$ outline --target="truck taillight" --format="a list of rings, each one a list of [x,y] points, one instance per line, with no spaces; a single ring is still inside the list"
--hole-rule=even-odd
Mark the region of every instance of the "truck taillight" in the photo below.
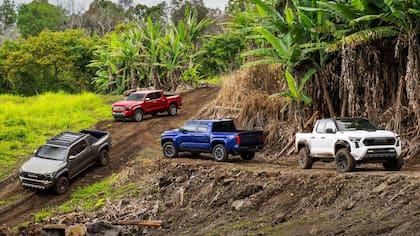
[[[261,137],[263,144],[265,142],[266,138],[265,134],[263,133],[262,132],[262,137]]]
[[[241,141],[240,137],[238,134],[236,137],[236,144],[240,145]]]

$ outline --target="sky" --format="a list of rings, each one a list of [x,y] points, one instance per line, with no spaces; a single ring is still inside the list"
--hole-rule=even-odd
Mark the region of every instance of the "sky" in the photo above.
[[[87,10],[89,5],[92,1],[93,0],[48,0],[48,2],[52,4],[65,6],[73,2],[74,7],[79,11]],[[207,7],[212,8],[218,8],[222,10],[224,10],[225,6],[226,5],[228,0],[203,0],[204,3]],[[156,5],[164,0],[133,0],[134,4],[134,5],[140,3],[150,6]],[[33,0],[12,0],[18,5],[24,3],[28,3],[32,1]],[[111,0],[114,2],[118,2],[118,0]],[[0,0],[1,4],[4,0]]]

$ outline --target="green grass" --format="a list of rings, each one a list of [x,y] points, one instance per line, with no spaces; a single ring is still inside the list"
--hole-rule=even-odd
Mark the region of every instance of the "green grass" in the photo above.
[[[57,207],[45,209],[35,214],[34,218],[36,222],[40,222],[46,218],[59,213],[68,213],[80,211],[84,211],[87,212],[96,210],[103,206],[107,201],[115,201],[124,197],[131,196],[131,197],[140,195],[141,191],[138,183],[131,183],[121,186],[115,186],[118,176],[114,174],[92,185],[77,189],[71,196],[70,200],[61,205]]]
[[[99,120],[106,119],[111,119],[110,103],[118,98],[101,96],[90,93],[86,93],[75,95],[71,95],[60,92],[61,93],[48,93],[41,95],[30,97],[23,97],[8,95],[0,95],[0,180],[8,175],[12,170],[17,169],[19,165],[29,158],[31,153],[48,139],[57,134],[64,131],[77,131],[86,128],[92,128]]]

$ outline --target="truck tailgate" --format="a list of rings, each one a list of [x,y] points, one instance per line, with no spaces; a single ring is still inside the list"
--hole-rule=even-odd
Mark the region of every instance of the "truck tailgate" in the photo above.
[[[259,145],[264,144],[264,136],[263,131],[244,131],[246,132],[241,132],[239,133],[241,146],[242,145],[246,145],[244,146],[253,145]]]

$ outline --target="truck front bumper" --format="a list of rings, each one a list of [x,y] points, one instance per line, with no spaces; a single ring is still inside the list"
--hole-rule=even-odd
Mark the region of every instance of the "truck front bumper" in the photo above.
[[[23,187],[31,188],[36,189],[41,189],[41,190],[50,188],[55,185],[54,181],[48,180],[40,180],[28,178],[20,176],[20,180]]]
[[[397,157],[398,159],[401,154],[401,148],[399,147],[394,147],[396,146],[391,147],[387,146],[389,147],[367,147],[356,149],[358,148],[354,148],[350,151],[355,160],[361,162],[379,162],[396,159]]]
[[[113,111],[112,114],[114,118],[117,118],[122,119],[131,117],[133,114],[132,112],[128,110],[129,111]]]

